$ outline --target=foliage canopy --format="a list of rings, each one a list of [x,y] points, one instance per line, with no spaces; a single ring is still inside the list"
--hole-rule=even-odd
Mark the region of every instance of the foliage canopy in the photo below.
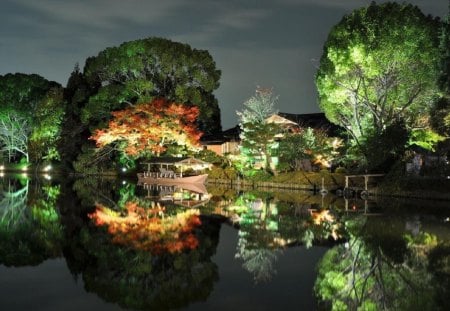
[[[91,139],[95,140],[98,147],[104,147],[109,144],[116,143],[118,149],[133,157],[156,154],[158,155],[166,150],[168,145],[172,144],[181,145],[191,149],[198,145],[201,134],[197,129],[195,122],[199,113],[198,107],[188,107],[184,105],[168,102],[163,99],[156,99],[150,103],[134,105],[123,110],[112,112],[113,118],[106,129],[97,129],[92,136]]]
[[[357,146],[362,146],[364,137],[380,135],[386,128],[399,121],[404,122],[408,129],[419,127],[428,126],[427,114],[437,90],[439,43],[438,37],[440,21],[426,16],[416,6],[393,3],[372,4],[368,7],[359,9],[344,17],[331,31],[326,42],[316,77],[316,83],[319,94],[319,105],[330,121],[345,128]]]
[[[217,101],[212,93],[219,85],[220,71],[216,69],[214,60],[206,50],[193,49],[189,45],[171,41],[166,39],[153,37],[145,39],[126,42],[117,47],[110,47],[100,52],[97,56],[88,58],[84,68],[84,75],[88,85],[96,90],[82,110],[81,118],[84,123],[95,124],[109,119],[111,111],[122,109],[127,105],[151,101],[156,98],[164,98],[169,101],[198,106],[200,111],[199,122],[200,129],[207,133],[220,131],[220,112]]]
[[[10,162],[17,160],[18,156],[23,156],[27,160],[35,162],[45,159],[51,160],[60,158],[57,151],[57,143],[60,137],[61,124],[64,112],[64,102],[62,96],[63,89],[58,83],[49,81],[38,75],[34,74],[21,74],[17,73],[0,76],[0,143]]]

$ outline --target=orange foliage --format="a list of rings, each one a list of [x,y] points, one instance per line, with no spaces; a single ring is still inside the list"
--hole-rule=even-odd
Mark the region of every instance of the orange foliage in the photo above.
[[[107,226],[108,233],[113,236],[112,242],[141,250],[149,251],[155,254],[160,254],[165,252],[174,253],[189,249],[194,249],[198,247],[198,240],[193,233],[194,229],[201,225],[198,210],[189,210],[170,217],[164,217],[165,208],[158,206],[155,208],[143,208],[132,202],[126,202],[127,216],[122,216],[118,213],[104,206],[97,204],[96,211],[88,215],[94,222],[98,226]]]
[[[113,117],[106,129],[97,129],[90,138],[96,141],[97,147],[103,147],[114,142],[124,142],[123,152],[131,156],[138,156],[143,153],[149,152],[158,154],[166,150],[166,145],[174,143],[181,145],[185,145],[191,148],[198,146],[200,138],[202,134],[197,128],[195,123],[199,114],[199,108],[194,106],[190,107],[180,104],[169,102],[163,99],[155,99],[151,103],[139,104],[127,108],[123,110],[112,112]]]

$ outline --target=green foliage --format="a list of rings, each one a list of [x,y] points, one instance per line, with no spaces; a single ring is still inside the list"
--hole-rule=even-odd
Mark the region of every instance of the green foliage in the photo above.
[[[38,75],[14,74],[8,74],[4,76],[0,76],[0,142],[10,161],[16,161],[19,154],[36,163],[44,159],[50,160],[59,158],[56,148],[57,143],[60,138],[61,123],[64,109],[64,103],[62,97],[62,87],[57,83],[48,81]]]
[[[324,130],[315,130],[309,127],[297,133],[286,134],[281,141],[280,139],[278,151],[280,163],[288,164],[291,170],[297,170],[302,169],[302,160],[306,159],[311,161],[316,160],[320,161],[321,160],[329,164],[338,157],[340,144],[336,138],[328,137]]]
[[[272,90],[259,88],[255,91],[255,95],[249,98],[244,104],[244,110],[236,112],[240,121],[239,125],[241,129],[241,154],[244,156],[246,164],[250,167],[254,166],[255,162],[259,162],[267,170],[271,169],[271,157],[274,150],[278,144],[275,139],[276,135],[283,132],[279,124],[266,122],[266,119],[275,113],[274,107],[278,98],[272,94]]]
[[[361,140],[361,147],[364,157],[367,161],[367,165],[366,168],[373,171],[389,171],[393,165],[403,156],[406,144],[408,140],[408,132],[403,122],[395,122],[390,125],[379,133],[374,132],[376,131],[369,131],[366,137]]]
[[[92,147],[84,146],[83,148],[83,152],[78,155],[77,159],[73,163],[73,167],[76,172],[89,175],[104,174],[108,174],[115,175],[117,170],[116,164],[120,162],[115,152],[109,148],[104,148],[101,150],[97,150]]]
[[[356,10],[346,16],[332,29],[324,46],[324,51],[316,78],[316,83],[319,94],[320,106],[330,121],[345,128],[349,134],[354,146],[366,155],[364,151],[364,140],[370,137],[377,137],[400,119],[404,120],[407,130],[423,124],[423,117],[427,114],[437,90],[437,66],[439,55],[438,44],[439,20],[424,15],[418,8],[411,5],[388,2],[379,5],[374,3],[367,7]]]
[[[61,160],[66,167],[71,168],[72,166],[72,162],[76,159],[90,135],[89,126],[81,122],[81,110],[87,101],[89,97],[95,93],[96,87],[90,86],[86,80],[85,76],[81,73],[77,64],[70,76],[66,87],[64,90],[64,101],[67,103],[65,109],[61,132],[61,138],[58,145],[58,151],[61,156]]]
[[[269,172],[265,170],[259,169],[249,169],[244,171],[244,177],[245,179],[257,182],[264,181],[270,181],[274,175]]]
[[[222,167],[214,166],[208,173],[208,177],[212,179],[224,179],[233,180],[237,178],[238,177],[238,173],[235,168],[231,167],[227,167],[223,168]]]
[[[435,151],[435,146],[440,142],[444,140],[445,138],[433,131],[429,129],[416,129],[418,130],[413,130],[410,135],[408,144],[411,145],[416,145],[430,151]]]
[[[347,172],[347,170],[343,167],[338,167],[335,169],[335,173],[342,174],[346,174]]]
[[[223,166],[228,163],[227,159],[223,156],[221,156],[214,152],[214,151],[204,149],[195,155],[195,157],[209,163],[211,163],[215,165]]]
[[[62,134],[63,138],[59,145],[59,150],[62,159],[66,165],[72,165],[82,150],[89,150],[93,145],[88,139],[96,129],[105,128],[111,118],[111,112],[141,103],[148,103],[155,99],[163,98],[169,102],[177,102],[190,107],[198,106],[200,113],[197,123],[198,127],[205,135],[221,133],[220,112],[217,101],[213,94],[219,85],[220,71],[215,68],[215,62],[207,51],[194,49],[187,45],[160,38],[151,37],[146,39],[124,42],[119,46],[106,48],[97,55],[86,60],[82,73],[77,64],[69,79],[67,87],[64,93],[64,97],[67,103]],[[84,170],[79,160],[76,165],[76,171]],[[176,148],[170,148],[169,152],[177,152]]]
[[[122,109],[127,105],[148,102],[156,98],[164,98],[169,101],[198,106],[200,110],[199,125],[200,129],[207,134],[216,133],[221,130],[220,121],[220,113],[217,102],[212,93],[219,85],[220,71],[215,68],[215,63],[208,51],[192,49],[188,44],[183,44],[160,38],[148,38],[123,43],[117,47],[110,47],[100,52],[97,56],[88,58],[84,68],[84,75],[88,84],[97,90],[88,100],[81,112],[81,120],[86,124],[94,125],[101,124],[109,119],[111,111]]]
[[[57,149],[57,145],[61,137],[61,130],[64,113],[63,96],[63,92],[62,88],[52,88],[39,103],[34,113],[33,127],[30,135],[29,144],[29,150],[30,160],[35,163],[44,160],[61,160]]]

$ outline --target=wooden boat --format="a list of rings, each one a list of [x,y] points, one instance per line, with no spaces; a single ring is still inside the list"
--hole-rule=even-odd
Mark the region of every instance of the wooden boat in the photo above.
[[[183,170],[188,169],[195,172],[201,170],[211,167],[211,164],[200,160],[187,157],[189,158],[157,158],[150,162],[147,162],[147,171],[137,174],[138,178],[138,182],[150,184],[203,184],[206,180],[208,176],[207,174],[190,175],[183,175]],[[173,169],[176,168],[177,172]]]
[[[197,184],[202,184],[207,180],[208,174],[195,175],[191,176],[181,176],[175,173],[171,174],[160,173],[156,172],[146,172],[142,173],[138,173],[138,183],[157,184],[178,184],[182,183]]]

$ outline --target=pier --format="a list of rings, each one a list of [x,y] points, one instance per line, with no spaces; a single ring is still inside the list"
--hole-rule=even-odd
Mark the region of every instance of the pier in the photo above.
[[[372,177],[382,177],[385,175],[383,174],[363,174],[359,175],[346,175],[345,178],[345,182],[344,195],[354,194],[354,192],[359,190],[360,192],[361,197],[370,195],[369,194],[369,179]],[[362,179],[360,178],[364,178],[364,187],[363,189],[354,187],[352,188],[356,188],[356,190],[351,188],[349,184],[350,179]]]

